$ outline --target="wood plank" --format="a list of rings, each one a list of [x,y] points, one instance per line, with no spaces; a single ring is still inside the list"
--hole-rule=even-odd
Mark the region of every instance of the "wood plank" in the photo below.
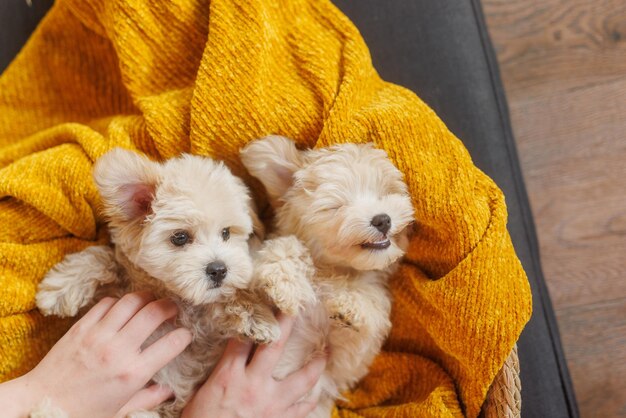
[[[518,147],[538,231],[544,270],[554,303],[558,308],[597,302],[607,297],[626,297],[626,256],[626,193],[626,118],[619,115],[616,109],[626,109],[626,79],[548,96],[511,102],[511,111],[518,141]]]
[[[586,306],[557,310],[565,351],[569,361],[570,372],[573,378],[582,417],[622,417],[626,415],[626,400],[624,396],[624,378],[626,374],[626,299],[623,298]]]
[[[617,0],[483,0],[484,9],[503,73],[503,78],[509,94],[515,96],[522,94],[526,96],[542,95],[557,91],[564,91],[584,85],[622,77],[626,71],[626,1]]]

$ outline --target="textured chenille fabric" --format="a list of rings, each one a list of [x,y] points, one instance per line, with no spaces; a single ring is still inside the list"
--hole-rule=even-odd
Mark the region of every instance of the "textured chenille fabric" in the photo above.
[[[90,173],[94,161],[113,146],[127,147],[161,161],[185,152],[220,158],[253,186],[260,208],[266,203],[261,186],[247,176],[238,158],[238,149],[254,138],[276,133],[296,139],[303,147],[320,147],[339,142],[373,142],[387,152],[406,177],[416,211],[415,230],[406,259],[391,282],[394,300],[392,333],[368,375],[339,405],[335,416],[434,417],[477,416],[487,390],[529,318],[531,309],[530,288],[507,234],[505,198],[493,182],[474,166],[464,146],[414,93],[381,80],[371,64],[368,49],[353,24],[326,0],[181,0],[169,2],[129,2],[118,0],[58,0],[17,58],[0,77],[0,382],[21,375],[33,367],[71,322],[40,316],[34,305],[35,288],[47,270],[68,254],[109,239],[98,211],[99,198]]]

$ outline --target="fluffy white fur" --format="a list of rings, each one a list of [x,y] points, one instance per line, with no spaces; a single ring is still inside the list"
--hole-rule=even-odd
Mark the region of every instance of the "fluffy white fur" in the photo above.
[[[32,409],[29,415],[29,418],[69,418],[67,414],[62,410],[54,406],[52,402],[49,398],[44,398],[36,407]]]
[[[130,151],[114,149],[98,160],[94,170],[94,176],[103,201],[103,213],[108,221],[113,246],[95,246],[68,256],[51,270],[40,284],[37,296],[37,306],[46,315],[72,316],[104,295],[119,295],[138,290],[149,290],[159,297],[168,297],[178,303],[180,312],[175,325],[166,322],[148,339],[147,345],[176,327],[183,326],[192,330],[193,340],[189,347],[155,376],[154,381],[172,387],[176,400],[162,405],[155,412],[138,411],[130,417],[176,417],[199,383],[204,381],[221,354],[227,337],[241,334],[258,342],[270,342],[278,338],[280,330],[270,308],[257,302],[246,289],[250,286],[253,266],[249,247],[255,229],[260,235],[263,229],[254,213],[247,187],[221,163],[202,157],[187,155],[158,164]],[[228,270],[221,284],[210,278],[206,270],[208,264],[220,260]],[[184,230],[189,239],[186,244],[178,246],[171,239]]]
[[[326,370],[313,392],[321,393],[319,405],[310,417],[329,418],[335,399],[361,379],[381,347],[390,329],[389,317],[391,302],[386,280],[408,246],[407,227],[413,221],[414,211],[402,175],[382,151],[370,145],[345,144],[325,149],[299,151],[291,140],[283,137],[271,136],[251,143],[241,153],[242,160],[249,172],[263,183],[276,213],[276,238],[267,240],[255,260],[255,286],[280,309],[289,313],[302,309],[281,361],[275,371],[275,378],[282,378],[301,367],[313,356],[325,351],[330,352]],[[374,216],[387,213],[389,222],[387,231],[375,228]]]

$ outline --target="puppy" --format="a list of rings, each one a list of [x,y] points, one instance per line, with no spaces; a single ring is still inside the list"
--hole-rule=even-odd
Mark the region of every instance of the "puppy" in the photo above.
[[[326,351],[329,355],[326,369],[310,396],[321,396],[318,405],[310,417],[327,418],[340,393],[354,386],[365,374],[392,327],[389,318],[391,303],[386,281],[408,246],[407,228],[413,220],[414,210],[400,171],[394,167],[384,152],[369,145],[344,144],[325,149],[299,151],[291,140],[283,137],[270,136],[250,144],[241,151],[242,160],[249,172],[263,183],[276,215],[276,238],[266,241],[255,259],[255,287],[282,311],[293,314],[301,310],[280,363],[275,370],[275,377],[279,379],[298,369],[312,357]]]
[[[270,308],[246,297],[253,269],[249,246],[255,231],[262,235],[262,227],[254,212],[247,188],[221,163],[197,156],[183,155],[160,164],[127,150],[114,149],[97,161],[94,170],[94,177],[103,201],[103,213],[108,223],[113,246],[94,246],[68,256],[48,273],[40,284],[36,298],[38,308],[46,315],[76,316],[80,309],[107,295],[120,296],[132,291],[149,290],[159,298],[172,298],[180,308],[176,324],[164,323],[147,341],[146,346],[175,328],[182,326],[192,330],[192,342],[183,353],[154,376],[153,381],[172,387],[176,401],[163,404],[155,411],[138,411],[130,417],[177,417],[198,384],[204,381],[222,353],[226,337],[242,335],[260,342],[271,342],[279,337],[280,330]]]

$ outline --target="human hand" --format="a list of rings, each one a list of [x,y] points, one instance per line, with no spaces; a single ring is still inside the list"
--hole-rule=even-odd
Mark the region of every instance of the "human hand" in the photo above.
[[[179,328],[165,335],[146,348],[140,348],[148,337],[165,321],[176,316],[179,310],[173,301],[164,299],[156,300],[146,291],[124,295],[121,299],[105,298],[98,303],[65,334],[38,365],[32,371],[0,388],[0,400],[7,396],[12,396],[14,405],[22,406],[12,416],[24,416],[45,397],[49,398],[54,406],[63,410],[71,417],[84,417],[101,418],[124,417],[128,412],[139,409],[151,409],[172,396],[171,389],[155,385],[145,387],[154,374],[185,349],[191,341],[191,332],[184,328]]]
[[[242,342],[234,339],[229,342],[221,359],[208,379],[184,409],[182,418],[204,418],[209,417],[232,418],[266,418],[270,417],[293,418],[304,417],[314,409],[318,401],[316,397],[300,400],[318,381],[326,365],[326,358],[322,357],[315,358],[302,368],[280,381],[273,378],[272,373],[280,358],[294,323],[294,317],[280,316],[279,321],[281,329],[281,339],[273,343],[258,347],[250,361],[248,360],[253,346],[251,342]]]

